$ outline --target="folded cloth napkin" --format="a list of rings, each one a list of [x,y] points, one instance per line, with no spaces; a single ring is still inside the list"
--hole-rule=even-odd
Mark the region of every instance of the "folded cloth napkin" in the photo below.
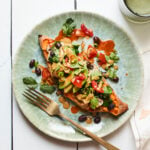
[[[150,52],[148,52],[143,54],[144,70],[144,87],[142,96],[140,101],[130,121],[134,135],[135,137],[137,150],[150,150]]]

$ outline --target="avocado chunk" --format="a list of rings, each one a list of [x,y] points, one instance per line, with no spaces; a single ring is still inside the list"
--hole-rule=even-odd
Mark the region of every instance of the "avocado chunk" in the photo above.
[[[64,93],[66,93],[70,92],[73,86],[71,83],[70,85],[65,88],[64,89]]]
[[[71,80],[73,79],[74,75],[73,71],[68,77],[67,76],[64,82],[59,84],[59,89],[63,89],[69,85],[70,83],[71,85]]]
[[[79,88],[75,86],[73,88],[73,93],[75,93],[81,88]]]
[[[98,70],[96,70],[92,72],[91,76],[91,80],[98,80],[100,76],[102,76],[101,72]]]

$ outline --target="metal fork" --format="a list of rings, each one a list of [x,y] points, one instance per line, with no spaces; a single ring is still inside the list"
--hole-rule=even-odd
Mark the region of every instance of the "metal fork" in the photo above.
[[[109,150],[119,150],[118,148],[105,141],[101,138],[89,131],[83,127],[66,116],[60,112],[59,105],[55,102],[46,96],[44,95],[40,92],[34,89],[30,88],[29,88],[24,91],[23,95],[35,105],[44,111],[49,115],[52,116],[56,115],[70,122],[71,123],[83,132],[83,134],[84,134],[90,137],[94,140],[102,145]]]

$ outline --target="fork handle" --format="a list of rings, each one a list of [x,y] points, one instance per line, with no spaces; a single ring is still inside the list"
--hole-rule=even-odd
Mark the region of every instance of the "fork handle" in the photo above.
[[[78,128],[84,132],[82,133],[84,133],[90,137],[94,140],[101,144],[102,145],[109,150],[120,150],[118,148],[112,145],[101,138],[91,132],[77,123],[73,121],[69,118],[63,114],[61,113],[58,115],[71,123]]]

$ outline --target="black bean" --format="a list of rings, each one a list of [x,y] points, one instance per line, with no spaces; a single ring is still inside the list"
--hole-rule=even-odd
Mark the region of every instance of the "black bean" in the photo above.
[[[32,59],[29,64],[29,67],[32,68],[35,66],[35,59]]]
[[[50,51],[50,56],[53,57],[55,56],[55,53],[52,51]]]
[[[60,42],[56,42],[55,47],[59,49],[62,45],[61,44]]]
[[[42,35],[38,35],[38,38],[42,37]]]
[[[57,90],[56,94],[57,96],[62,95],[62,91],[61,90]]]
[[[41,69],[40,68],[36,68],[35,71],[35,72],[39,77],[41,74]]]
[[[108,105],[108,110],[112,110],[115,106],[115,105],[116,104],[112,103]]]
[[[94,43],[95,43],[99,44],[100,42],[100,38],[96,36],[94,36],[93,39]]]
[[[96,116],[94,119],[94,122],[98,124],[101,120],[101,117],[100,116]]]
[[[86,115],[82,115],[77,119],[81,122],[82,122],[86,121],[87,117]]]
[[[119,77],[115,77],[113,80],[114,82],[118,82],[119,81]]]
[[[93,65],[89,62],[87,62],[87,68],[89,69],[93,69]]]

